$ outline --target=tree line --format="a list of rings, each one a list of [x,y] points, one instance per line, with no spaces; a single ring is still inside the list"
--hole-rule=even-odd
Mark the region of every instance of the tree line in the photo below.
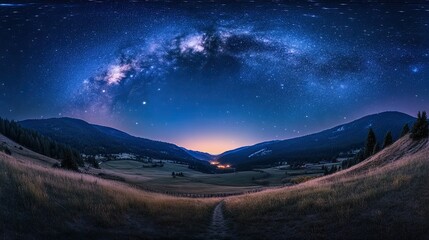
[[[61,160],[61,167],[66,169],[77,170],[79,165],[83,167],[83,161],[79,152],[73,149],[67,145],[61,144],[32,130],[21,127],[17,122],[4,119],[0,118],[0,133],[17,143],[18,143],[33,151],[46,156],[56,159]]]
[[[372,128],[370,128],[366,139],[364,148],[352,159],[344,161],[342,165],[343,169],[354,165],[370,157],[378,152],[394,143],[391,131],[388,131],[385,136],[382,147],[381,148],[374,132]],[[417,119],[410,130],[408,123],[404,125],[400,136],[401,138],[410,133],[409,137],[415,141],[418,141],[429,137],[429,123],[427,117],[426,111],[421,112],[419,111],[417,115]]]

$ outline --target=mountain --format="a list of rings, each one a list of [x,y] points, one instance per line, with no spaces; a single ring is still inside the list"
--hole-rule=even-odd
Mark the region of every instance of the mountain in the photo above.
[[[101,239],[170,239],[174,236],[180,239],[189,239],[190,235],[199,235],[208,227],[207,220],[211,218],[211,211],[207,211],[215,202],[210,199],[203,199],[183,198],[144,191],[135,184],[129,185],[123,181],[120,185],[117,181],[104,179],[96,174],[86,174],[86,171],[78,173],[51,167],[59,161],[36,153],[0,134],[0,220],[0,231],[1,239],[31,239],[35,240],[54,239],[91,239],[95,237]],[[6,147],[10,149],[9,153],[3,151]],[[84,224],[73,224],[81,220]]]
[[[390,146],[369,158],[351,167],[327,176],[316,178],[307,182],[290,187],[272,189],[256,194],[251,194],[225,199],[225,205],[230,221],[235,223],[235,238],[240,239],[284,239],[286,231],[288,239],[419,239],[428,239],[429,233],[429,183],[428,179],[429,173],[429,140],[413,141],[408,135],[401,138]]]
[[[180,147],[173,144],[136,137],[130,135],[124,132],[108,127],[91,124],[79,119],[67,118],[52,118],[50,119],[26,120],[18,122],[23,127],[32,129],[59,142],[67,144],[86,154],[115,153],[124,153],[122,152],[132,153],[159,159],[166,159],[186,161],[199,161]]]
[[[217,156],[217,159],[219,159],[223,156],[231,154],[242,151],[249,148],[262,147],[269,145],[276,142],[278,142],[281,140],[272,140],[274,141],[269,141],[260,143],[250,146],[245,146],[241,147],[231,150],[229,150]]]
[[[363,147],[369,127],[373,127],[380,145],[387,131],[392,131],[393,138],[397,139],[401,132],[403,125],[407,123],[411,125],[416,119],[401,112],[384,112],[367,116],[349,123],[345,124],[317,133],[301,137],[279,141],[264,142],[251,146],[247,146],[228,151],[218,156],[214,156],[209,154],[185,149],[172,144],[132,136],[124,132],[108,127],[90,124],[82,120],[70,118],[58,118],[34,120],[25,120],[18,123],[24,127],[35,130],[59,142],[67,144],[86,154],[113,153],[127,152],[160,159],[168,159],[184,161],[201,162],[216,159],[223,163],[229,163],[233,165],[239,170],[250,168],[255,165],[268,164],[279,161],[294,162],[314,162],[322,160],[330,160],[341,152]]]
[[[268,164],[279,161],[294,162],[314,162],[322,160],[330,160],[341,152],[363,147],[370,126],[375,131],[378,142],[382,145],[386,132],[391,130],[394,139],[398,138],[402,130],[403,125],[407,123],[411,126],[415,118],[403,113],[397,112],[384,112],[377,114],[369,115],[349,123],[337,126],[333,128],[317,133],[301,137],[279,141],[260,143],[249,147],[245,147],[223,153],[217,160],[223,163],[229,163],[234,165],[239,169],[250,168],[255,165],[262,164]]]
[[[209,154],[209,153],[197,151],[191,150],[185,149],[187,148],[181,148],[185,151],[190,155],[195,158],[204,161],[210,161],[216,158],[216,156],[214,155]]]
[[[100,178],[95,175],[65,171],[50,167],[58,161],[33,152],[8,139],[0,134],[0,145],[11,149],[11,155],[0,150],[0,219],[5,219],[0,226],[0,231],[5,239],[65,239],[90,239],[135,239],[147,238],[154,239],[169,239],[173,236],[178,239],[202,239],[206,238],[213,227],[212,220],[219,208],[221,215],[220,220],[230,223],[232,227],[226,227],[224,231],[238,239],[284,239],[286,231],[288,238],[295,239],[428,239],[429,233],[429,185],[427,176],[429,176],[429,140],[414,141],[407,135],[373,156],[349,168],[327,176],[323,176],[292,187],[271,188],[261,192],[223,198],[191,198],[177,197],[144,191],[134,184],[120,183]],[[203,189],[195,181],[185,182],[189,184],[197,184],[194,189]],[[224,183],[228,183],[231,178],[227,176]],[[184,185],[185,181],[180,181],[180,186]],[[217,179],[226,175],[217,175]]]

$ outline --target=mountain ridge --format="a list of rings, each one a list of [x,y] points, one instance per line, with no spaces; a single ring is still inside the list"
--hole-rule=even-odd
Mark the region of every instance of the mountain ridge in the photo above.
[[[218,156],[205,152],[199,151],[187,149],[183,147],[180,147],[184,150],[189,154],[194,157],[200,160],[206,161],[210,161],[215,159]]]
[[[29,119],[18,122],[23,126],[40,132],[56,140],[70,145],[87,154],[112,153],[129,152],[155,158],[190,161],[209,161],[215,159],[223,163],[230,163],[236,166],[260,164],[270,164],[276,161],[288,161],[292,162],[328,160],[341,151],[362,147],[369,127],[374,127],[380,146],[385,133],[390,129],[395,139],[399,137],[402,126],[406,123],[411,124],[416,119],[405,113],[394,111],[388,111],[364,116],[351,122],[341,124],[325,130],[307,135],[288,139],[267,141],[230,150],[218,155],[213,155],[199,151],[191,150],[170,143],[133,136],[127,133],[114,128],[89,123],[83,120],[68,117],[43,119]]]
[[[17,122],[24,127],[32,129],[58,141],[70,145],[75,148],[86,154],[108,154],[126,152],[138,154],[154,158],[178,160],[191,161],[199,161],[175,144],[138,137],[133,136],[127,133],[110,127],[92,124],[80,119],[66,117],[61,118],[37,119],[30,119]]]
[[[247,165],[270,164],[276,161],[307,162],[325,160],[331,160],[331,158],[340,152],[362,147],[370,127],[374,128],[379,144],[382,145],[382,141],[387,131],[392,131],[394,139],[398,139],[404,123],[411,125],[415,120],[415,118],[405,113],[394,111],[387,111],[379,113],[364,116],[353,121],[335,126],[322,131],[299,137],[284,140],[263,142],[250,146],[228,151],[220,155],[218,161],[235,165]]]

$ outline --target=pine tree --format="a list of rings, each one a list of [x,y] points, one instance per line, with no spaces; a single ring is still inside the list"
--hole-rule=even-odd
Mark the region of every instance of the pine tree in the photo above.
[[[402,137],[409,133],[410,129],[409,130],[409,125],[407,124],[406,123],[403,127],[402,131],[401,136]]]
[[[426,113],[424,110],[421,114],[419,110],[418,114],[417,119],[413,126],[410,137],[414,140],[420,140],[424,138],[427,138],[429,134],[429,126]]]
[[[372,155],[374,151],[374,148],[377,142],[375,134],[372,128],[370,128],[368,134],[365,146],[364,155],[364,159],[365,159]]]
[[[0,118],[0,133],[4,135],[14,141],[34,151],[47,156],[58,159],[63,159],[68,154],[69,158],[76,163],[81,166],[83,166],[83,161],[80,155],[80,153],[63,144],[60,144],[47,137],[43,136],[36,132],[32,130],[26,129],[21,127],[18,123]],[[72,169],[77,169],[77,167],[74,167],[71,163]]]
[[[422,138],[428,138],[429,134],[429,125],[426,112],[424,110],[422,114],[422,119],[421,134]]]
[[[5,124],[3,119],[1,117],[0,120],[0,133],[4,133],[5,129]]]
[[[373,155],[379,152],[380,151],[380,147],[378,143],[377,142],[374,146],[372,153],[372,155]]]
[[[393,143],[393,139],[391,131],[388,131],[386,135],[385,136],[383,145],[383,149],[387,147]]]
[[[327,166],[326,168],[324,165],[322,169],[324,170],[324,174],[325,176],[330,174],[329,173]]]
[[[89,156],[87,159],[88,163],[89,163],[95,168],[100,168],[99,165],[98,161],[96,160],[95,156]]]
[[[73,153],[71,149],[70,148],[66,148],[65,150],[64,148],[64,158],[61,163],[61,167],[66,169],[73,170],[77,171],[78,169],[78,165],[74,158],[73,157]]]

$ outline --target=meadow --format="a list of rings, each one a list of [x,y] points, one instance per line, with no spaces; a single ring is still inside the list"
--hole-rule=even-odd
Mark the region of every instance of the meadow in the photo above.
[[[428,234],[429,224],[429,180],[429,145],[427,141],[414,143],[406,136],[393,145],[367,160],[349,169],[287,188],[266,191],[249,195],[230,198],[225,201],[225,211],[230,222],[234,222],[234,227],[238,236],[243,239],[283,238],[294,239],[343,239],[345,235],[349,239],[421,239]]]
[[[101,170],[96,171],[98,175],[101,173],[106,175],[143,188],[163,192],[199,194],[220,194],[224,193],[229,194],[242,193],[254,190],[260,190],[269,187],[278,187],[288,185],[299,176],[317,177],[323,175],[322,171],[314,170],[281,170],[277,168],[257,169],[253,171],[244,171],[231,173],[213,174],[206,174],[190,169],[185,165],[166,161],[163,167],[152,167],[154,168],[143,167],[145,163],[131,160],[115,160],[104,162],[100,164]],[[182,172],[183,176],[172,177],[172,172]]]
[[[50,167],[49,160],[24,149],[16,148],[11,144],[12,155],[0,152],[0,230],[4,239],[49,239],[59,237],[63,239],[90,238],[113,239],[123,238],[134,239],[219,239],[213,233],[212,218],[216,218],[229,237],[240,239],[344,239],[344,235],[349,239],[425,239],[429,233],[429,178],[429,144],[427,140],[414,142],[405,136],[391,146],[368,159],[350,168],[331,175],[311,179],[303,183],[281,188],[269,187],[260,192],[224,198],[184,198],[144,191],[137,186],[126,181],[108,180],[92,175],[61,170]],[[124,176],[135,176],[145,184],[160,178],[157,183],[161,187],[164,176],[167,182],[179,180],[175,187],[194,186],[195,191],[216,186],[224,190],[228,187],[234,188],[255,187],[251,182],[253,177],[264,177],[273,182],[285,176],[285,172],[275,168],[238,173],[211,175],[202,174],[173,163],[165,168],[140,168],[140,163],[133,161],[111,161],[100,170]],[[185,178],[171,178],[172,170],[183,171]],[[311,177],[315,174],[300,170],[290,175],[294,177],[304,174]],[[205,185],[196,185],[197,178]]]
[[[188,232],[192,236],[196,237],[204,233],[210,222],[211,211],[219,200],[214,198],[206,199],[197,199],[181,198],[141,191],[118,182],[105,180],[93,176],[45,167],[22,159],[19,154],[15,152],[10,156],[0,152],[0,217],[0,231],[5,239],[50,239],[56,237],[74,239],[83,237],[88,238],[94,236],[111,239],[124,237],[153,238],[171,238],[178,233]]]

